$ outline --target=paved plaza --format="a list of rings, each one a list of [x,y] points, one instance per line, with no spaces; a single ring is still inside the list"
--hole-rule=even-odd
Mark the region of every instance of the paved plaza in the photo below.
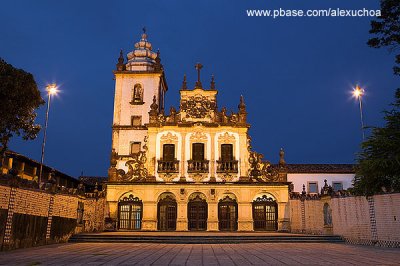
[[[33,248],[23,249],[0,253],[0,265],[191,265],[276,265],[400,265],[400,249],[381,248],[343,244],[319,243],[265,243],[243,244],[212,244],[208,245],[202,244],[195,245],[173,244],[126,243],[78,243],[74,244],[63,244],[51,245]]]

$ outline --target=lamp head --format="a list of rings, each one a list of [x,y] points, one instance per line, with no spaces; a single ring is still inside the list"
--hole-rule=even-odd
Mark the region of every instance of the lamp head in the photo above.
[[[46,87],[47,92],[51,95],[53,95],[57,94],[58,91],[57,86],[55,83],[51,83],[53,84],[48,84]]]
[[[363,96],[364,92],[364,90],[357,85],[355,89],[353,91],[353,95],[355,98],[359,98],[359,97]]]

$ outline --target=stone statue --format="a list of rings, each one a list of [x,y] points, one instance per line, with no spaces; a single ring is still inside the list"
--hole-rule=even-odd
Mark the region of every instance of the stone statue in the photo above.
[[[279,165],[285,165],[286,163],[284,159],[284,153],[285,155],[283,148],[281,148],[279,154],[280,158],[279,163]]]

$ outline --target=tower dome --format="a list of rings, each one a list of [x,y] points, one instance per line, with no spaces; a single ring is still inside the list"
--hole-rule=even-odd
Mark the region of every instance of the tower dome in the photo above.
[[[152,51],[152,45],[147,39],[146,29],[143,29],[143,33],[139,42],[135,43],[134,50],[127,54],[128,61],[126,65],[126,69],[132,71],[154,71],[156,63],[157,53]]]

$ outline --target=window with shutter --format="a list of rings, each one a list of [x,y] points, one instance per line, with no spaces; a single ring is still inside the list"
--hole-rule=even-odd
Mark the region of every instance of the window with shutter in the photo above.
[[[221,147],[221,161],[232,161],[233,159],[233,145],[231,144],[222,144]]]
[[[193,143],[192,146],[192,160],[199,161],[203,161],[204,159],[204,144],[202,143]]]
[[[175,145],[173,144],[164,144],[163,147],[163,160],[166,161],[174,161],[175,157]]]

